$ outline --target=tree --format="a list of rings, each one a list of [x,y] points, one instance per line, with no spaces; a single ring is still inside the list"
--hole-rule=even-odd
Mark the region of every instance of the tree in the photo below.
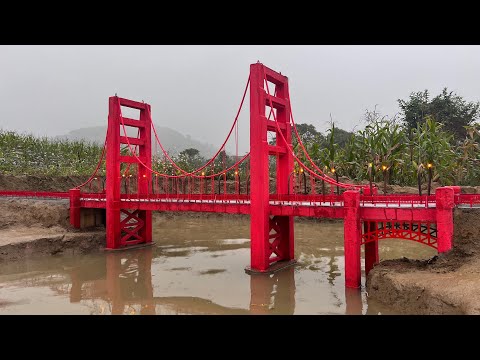
[[[480,103],[467,102],[461,97],[452,92],[448,92],[446,87],[444,88],[441,94],[433,99],[430,105],[431,107],[430,111],[434,119],[444,124],[446,130],[452,133],[456,140],[462,140],[466,137],[467,133],[465,126],[471,125],[479,116]]]
[[[181,152],[180,151],[180,155],[184,154],[185,155],[189,158],[192,159],[199,155],[199,150],[198,150],[194,148],[189,148],[187,149],[186,149]]]
[[[323,142],[324,138],[322,134],[316,130],[315,126],[311,124],[309,124],[303,123],[305,124],[300,124],[296,125],[296,128],[301,139],[303,143],[318,142]],[[296,140],[295,135],[294,138]]]
[[[424,122],[425,116],[429,114],[429,95],[428,90],[421,92],[412,92],[409,97],[409,100],[405,101],[400,99],[397,100],[400,108],[403,115],[403,121],[408,129],[416,129],[418,124]]]
[[[425,119],[430,116],[434,120],[443,124],[445,130],[451,133],[456,141],[461,141],[466,137],[467,132],[465,127],[470,125],[480,117],[480,103],[476,102],[467,102],[460,96],[444,88],[441,93],[430,101],[428,91],[411,93],[407,101],[399,99],[398,101],[403,117],[403,121],[407,128],[411,130],[417,128],[417,125],[425,123]]]

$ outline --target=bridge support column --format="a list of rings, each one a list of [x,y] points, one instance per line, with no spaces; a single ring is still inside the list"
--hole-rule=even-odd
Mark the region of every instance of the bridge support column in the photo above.
[[[367,276],[370,271],[374,266],[374,265],[379,263],[379,256],[378,241],[369,242],[364,244],[365,256],[365,275]],[[374,232],[376,224],[373,222],[364,221],[364,233]],[[370,194],[370,188],[365,188],[365,195],[378,195],[378,188],[374,187]]]
[[[361,285],[361,254],[360,250],[361,236],[360,207],[360,193],[357,191],[349,190],[344,192],[344,243],[345,265],[345,286],[351,288],[359,288]]]
[[[436,209],[437,231],[437,238],[438,252],[441,253],[451,250],[453,243],[453,237],[454,225],[453,220],[454,196],[455,190],[451,187],[442,187],[437,189],[436,190]]]
[[[116,201],[112,200],[110,201],[107,197],[106,212],[106,249],[116,249],[120,247],[121,228],[120,225],[120,201]]]
[[[289,177],[293,170],[293,157],[291,153],[291,135],[288,78],[266,67],[260,63],[250,65],[250,175],[251,193],[250,197],[251,233],[251,266],[246,268],[247,273],[258,273],[273,272],[294,264],[294,224],[292,216],[275,216],[270,219],[270,205],[269,201],[270,189],[269,155],[276,156],[276,193],[286,195],[293,192],[293,184],[289,184]],[[269,144],[267,137],[268,131],[276,133],[276,146]],[[266,114],[273,111],[277,112],[275,116],[276,122],[267,119]],[[267,92],[265,80],[274,85],[270,85]]]
[[[151,144],[151,108],[149,104],[132,101],[115,96],[109,98],[109,108],[107,142],[106,167],[106,235],[107,249],[111,250],[151,244],[152,240],[152,211],[140,209],[140,203],[136,209],[122,207],[123,202],[121,194],[120,183],[122,179],[121,168],[121,163],[128,163],[130,173],[136,177],[137,185],[137,194],[130,195],[141,197],[146,197],[150,194],[151,172],[152,161]],[[121,106],[139,110],[139,119],[122,118]],[[131,137],[126,131],[125,126],[137,128],[138,137]],[[127,155],[121,155],[121,145],[128,149]]]
[[[70,223],[72,227],[79,229],[81,226],[81,215],[80,208],[81,210],[80,201],[80,189],[71,189],[69,190],[70,202]]]

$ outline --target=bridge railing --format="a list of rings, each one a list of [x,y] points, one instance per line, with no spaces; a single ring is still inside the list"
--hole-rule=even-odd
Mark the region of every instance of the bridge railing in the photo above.
[[[244,203],[250,200],[250,195],[244,194],[151,194],[147,195],[129,194],[121,194],[121,200],[134,200],[151,201],[160,200],[183,201],[223,201]],[[360,199],[362,206],[375,206],[379,204],[387,206],[391,205],[400,207],[405,205],[416,206],[423,206],[427,207],[436,203],[435,195],[426,196],[410,195],[361,195]],[[302,203],[335,205],[339,206],[343,205],[343,195],[325,195],[317,194],[313,195],[295,194],[286,195],[276,194],[270,194],[270,201],[280,204],[287,201],[288,203],[297,202]],[[24,198],[65,199],[69,198],[69,192],[18,191],[2,191],[0,193],[0,197],[20,197]],[[454,194],[454,200],[456,205],[466,205],[472,207],[477,204],[480,205],[480,194]],[[106,196],[104,192],[86,193],[81,193],[81,199],[94,199],[100,201],[105,201]]]
[[[476,204],[480,204],[480,194],[455,194],[454,196],[454,200],[456,205],[468,205],[471,207]]]
[[[371,205],[380,204],[387,206],[390,204],[400,207],[403,205],[418,206],[423,206],[427,207],[436,203],[436,199],[435,195],[425,195],[421,196],[417,195],[361,195],[360,200],[362,205],[365,206]]]
[[[35,198],[49,198],[64,199],[68,199],[69,197],[69,193],[67,192],[49,192],[29,191],[0,191],[0,196],[5,197],[12,197]]]
[[[299,194],[270,194],[270,201],[281,204],[284,202],[308,203],[312,205],[320,203],[321,204],[327,204],[331,206],[336,205],[342,206],[344,200],[343,195],[329,195],[315,194],[311,195]]]

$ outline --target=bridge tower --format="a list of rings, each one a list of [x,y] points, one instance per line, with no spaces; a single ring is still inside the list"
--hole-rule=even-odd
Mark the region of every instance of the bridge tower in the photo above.
[[[270,191],[269,182],[269,156],[274,156],[276,164],[276,194],[292,194],[293,184],[289,183],[289,177],[293,170],[293,157],[291,153],[291,134],[288,78],[268,68],[260,63],[250,65],[250,141],[251,207],[251,266],[246,268],[247,273],[263,273],[273,271],[294,264],[294,229],[293,216],[270,216],[269,195]],[[271,109],[276,112],[276,119],[285,138],[286,144],[278,133],[277,126],[274,121],[266,119]],[[276,145],[270,145],[267,138],[267,132],[276,132]],[[266,90],[265,79],[269,82],[269,96]]]
[[[109,107],[107,141],[106,168],[106,249],[117,249],[135,245],[152,243],[152,216],[150,210],[140,210],[135,207],[135,201],[131,202],[129,208],[121,208],[121,183],[130,179],[123,179],[121,173],[121,163],[130,163],[130,167],[135,173],[137,194],[130,194],[131,198],[146,196],[149,192],[149,185],[151,181],[151,173],[140,162],[151,168],[151,105],[113,96],[109,98]],[[126,129],[133,127],[138,129],[139,137],[135,138],[124,136],[122,120],[121,106],[139,110],[139,119],[131,119],[123,116],[123,123]],[[122,156],[120,146],[128,147],[128,142],[133,150],[136,146],[136,156]]]

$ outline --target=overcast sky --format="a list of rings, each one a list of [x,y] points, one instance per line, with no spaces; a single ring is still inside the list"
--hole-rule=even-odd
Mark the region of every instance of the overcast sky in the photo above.
[[[411,92],[427,89],[435,96],[446,86],[469,101],[480,101],[480,46],[234,46],[0,46],[0,128],[44,135],[61,135],[78,128],[106,124],[108,111],[108,97],[115,95],[151,103],[154,123],[169,127],[216,146],[222,142],[232,123],[248,76],[249,64],[259,61],[289,77],[293,115],[297,123],[311,123],[324,132],[331,113],[338,126],[347,130],[362,126],[361,120],[366,109],[377,108],[382,114],[393,115],[399,111],[397,99],[406,99]],[[240,124],[240,152],[248,149],[248,104],[246,102]]]

